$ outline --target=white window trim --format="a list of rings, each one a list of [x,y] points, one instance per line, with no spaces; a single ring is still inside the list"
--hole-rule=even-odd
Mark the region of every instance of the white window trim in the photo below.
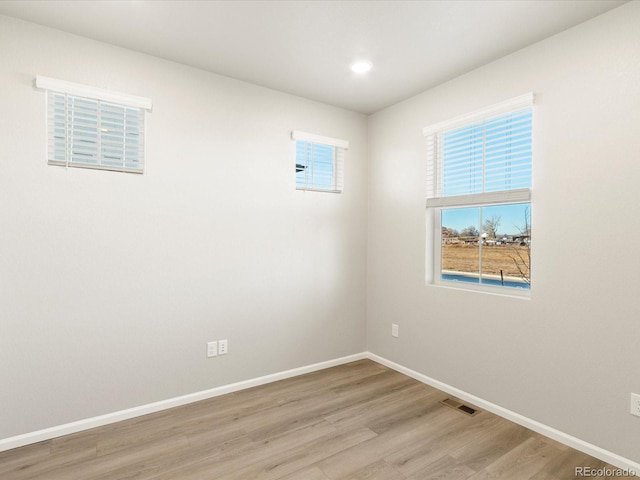
[[[292,140],[298,140],[327,145],[341,148],[345,150],[349,150],[349,142],[345,140],[322,136],[314,134],[294,130],[291,134]]]
[[[426,204],[427,210],[427,230],[432,229],[431,233],[427,232],[427,238],[432,237],[432,246],[427,245],[427,251],[425,257],[425,281],[427,286],[464,291],[469,291],[508,297],[530,299],[532,289],[510,288],[484,284],[464,283],[448,281],[441,278],[442,246],[442,228],[441,221],[443,208],[470,207],[476,207],[492,205],[504,205],[522,203],[531,203],[531,188],[523,188],[514,190],[445,197],[427,198]],[[455,129],[516,110],[534,106],[535,95],[531,92],[451,119],[427,126],[423,130],[423,136],[429,137],[440,132]],[[427,190],[431,191],[436,185],[428,185]],[[430,164],[427,170],[431,170],[434,166]]]
[[[66,81],[38,75],[35,80],[36,87],[40,89],[49,90],[70,95],[94,99],[130,107],[141,108],[150,111],[152,110],[152,100],[148,98],[125,94],[108,90]]]
[[[496,116],[521,108],[531,107],[534,104],[535,96],[533,92],[526,94],[465,114],[459,116],[451,119],[427,126],[423,130],[424,137],[443,130],[448,130],[477,122],[485,118]]]

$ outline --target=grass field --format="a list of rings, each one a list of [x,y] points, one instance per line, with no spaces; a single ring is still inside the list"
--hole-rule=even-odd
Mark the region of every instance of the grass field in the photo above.
[[[505,245],[491,246],[483,245],[482,250],[482,273],[486,275],[501,275],[501,269],[504,276],[521,278],[523,274],[519,272],[518,265],[527,278],[529,274],[529,248],[522,246],[509,246]],[[480,248],[476,245],[444,245],[442,249],[442,270],[454,271],[478,274]]]

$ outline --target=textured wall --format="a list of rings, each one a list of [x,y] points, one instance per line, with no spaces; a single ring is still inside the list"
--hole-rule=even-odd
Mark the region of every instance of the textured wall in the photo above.
[[[640,256],[637,251],[640,211],[638,188],[640,176],[640,3],[634,1],[599,17],[371,116],[369,134],[368,336],[368,350],[424,374],[635,461],[640,461],[640,419],[629,414],[629,392],[640,392],[638,314]],[[532,206],[533,247],[531,299],[525,300],[424,285],[431,237],[425,217],[426,144],[421,128],[531,91],[537,96],[534,112],[534,184]],[[391,322],[400,324],[400,338],[391,338]]]
[[[347,355],[365,350],[366,226],[366,120],[364,116],[16,20],[0,16],[0,330],[0,439]],[[36,74],[152,98],[154,105],[148,119],[146,175],[136,175],[49,166],[46,161],[45,94],[32,86]],[[340,195],[295,191],[292,129],[349,140],[344,193]],[[207,360],[206,340],[229,339],[229,355]]]

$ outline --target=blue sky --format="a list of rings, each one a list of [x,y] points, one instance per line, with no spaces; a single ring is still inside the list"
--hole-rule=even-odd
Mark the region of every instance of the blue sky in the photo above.
[[[493,215],[501,217],[498,234],[519,234],[520,230],[524,230],[525,218],[525,209],[531,205],[528,202],[523,204],[505,205],[501,205],[482,207],[482,223],[487,219],[491,219]],[[480,212],[481,207],[473,207],[471,208],[449,209],[442,209],[442,226],[455,229],[459,231],[473,224],[481,232]]]

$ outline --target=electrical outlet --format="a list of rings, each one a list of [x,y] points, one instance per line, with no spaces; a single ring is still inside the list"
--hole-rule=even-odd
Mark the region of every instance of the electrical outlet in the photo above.
[[[208,358],[217,356],[218,352],[218,342],[216,341],[210,341],[212,342],[207,342],[207,356]]]
[[[228,340],[224,339],[226,340],[220,340],[218,343],[218,354],[220,355],[224,355],[228,353]]]
[[[640,416],[640,394],[637,394],[631,393],[630,410],[631,415]]]
[[[392,324],[392,331],[391,333],[393,337],[399,337],[399,328],[398,324]]]

